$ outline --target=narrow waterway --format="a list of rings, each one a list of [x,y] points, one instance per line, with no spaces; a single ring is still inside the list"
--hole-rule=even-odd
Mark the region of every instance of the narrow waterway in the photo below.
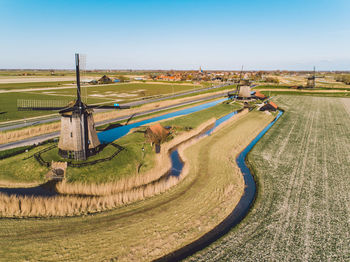
[[[127,125],[108,130],[98,133],[98,137],[101,143],[106,144],[114,141],[128,134],[131,129],[142,126],[147,124],[152,123],[171,118],[179,116],[183,116],[199,111],[212,107],[228,99],[229,98],[225,98],[206,103],[192,107],[165,114],[160,116],[155,117],[144,120]]]
[[[256,195],[256,185],[254,178],[245,162],[247,155],[256,144],[281,116],[284,113],[280,110],[275,119],[266,126],[236,158],[236,162],[241,171],[242,172],[245,184],[245,188],[244,193],[239,202],[232,212],[220,224],[200,238],[178,250],[156,260],[154,261],[178,261],[186,258],[203,249],[227,233],[241,221],[248,213]],[[172,159],[173,163],[182,163],[181,159],[175,159],[176,157],[180,158],[177,152],[176,154],[172,155]],[[229,120],[225,116],[220,123],[207,132],[209,134],[215,130],[215,128],[223,122]],[[183,166],[182,167],[177,165],[175,175],[178,173],[180,174]]]
[[[178,176],[181,174],[184,164],[179,155],[177,147],[172,150],[171,149],[170,155],[172,166],[169,176]],[[234,111],[216,120],[213,127],[199,134],[191,139],[191,140],[200,138],[205,136],[209,136],[218,126],[232,118],[232,117],[238,113],[238,111]]]

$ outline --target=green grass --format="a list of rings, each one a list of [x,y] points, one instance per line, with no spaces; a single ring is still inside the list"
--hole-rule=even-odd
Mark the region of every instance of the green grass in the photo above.
[[[85,96],[87,92],[88,103],[93,98],[103,98],[108,100],[116,99],[121,102],[125,102],[137,99],[144,98],[152,96],[182,92],[196,88],[197,87],[193,85],[165,84],[143,83],[125,83],[127,84],[121,83],[120,84],[102,85],[96,86],[90,85],[82,87],[82,95]],[[61,90],[52,90],[52,94],[63,95],[76,95],[76,89],[63,89]],[[40,91],[36,91],[36,93],[43,93]],[[127,93],[127,96],[123,95]]]
[[[72,101],[75,97],[60,96],[56,96],[41,94],[32,93],[24,92],[16,92],[14,93],[0,93],[0,112],[6,112],[1,114],[0,115],[0,122],[22,119],[31,117],[47,115],[54,114],[58,111],[17,111],[17,99],[40,100],[62,100],[67,102]],[[96,98],[91,99],[91,103],[94,102],[96,103],[106,101]]]
[[[48,168],[40,165],[33,157],[27,158],[40,150],[49,146],[50,145],[43,145],[24,153],[11,157],[0,160],[0,180],[15,182],[44,182],[44,176],[49,170]]]
[[[137,175],[138,166],[141,164],[140,173],[150,170],[154,165],[154,159],[155,153],[149,143],[145,143],[144,133],[132,133],[114,141],[119,145],[126,148],[122,151],[114,158],[112,160],[90,166],[82,167],[78,168],[74,167],[68,167],[67,172],[67,182],[93,182],[98,183],[115,181],[128,176]],[[98,154],[89,158],[88,161],[105,158],[111,156],[116,150],[115,146],[109,145]],[[64,161],[64,159],[60,158],[58,154],[58,150],[57,148],[47,152],[47,153],[42,154],[43,159],[47,161],[55,160]],[[145,150],[143,154],[142,152],[143,146]],[[74,161],[72,163],[78,163],[80,162]]]
[[[5,150],[1,151],[0,152],[0,159],[3,159],[8,157],[11,156],[18,154],[20,153],[18,152],[24,152],[22,151],[28,150],[32,148],[32,146],[21,146],[23,147],[19,147]]]
[[[97,86],[84,86],[82,89],[82,94],[84,101],[90,104],[101,103],[103,102],[111,104],[115,101],[122,103],[124,103],[148,97],[169,94],[176,92],[182,92],[194,89],[195,85],[188,85],[140,83],[141,84],[121,84]],[[72,88],[73,89],[60,89],[48,91],[19,92],[11,93],[0,93],[0,112],[5,112],[0,114],[0,122],[23,119],[31,117],[48,115],[55,112],[49,111],[17,111],[17,99],[48,100],[58,100],[71,101],[76,98],[76,89]],[[118,94],[123,95],[123,94],[132,95],[127,97],[118,97]],[[87,99],[85,99],[85,94],[87,94]],[[93,95],[101,95],[101,97],[95,96]],[[50,94],[45,93],[50,91]]]
[[[0,90],[22,89],[37,88],[54,87],[58,87],[63,86],[69,84],[75,84],[75,82],[73,81],[57,81],[55,82],[36,82],[16,83],[0,83]]]
[[[258,182],[258,196],[251,212],[240,224],[220,240],[187,261],[255,261],[259,260],[278,261],[346,261],[350,255],[348,233],[350,229],[348,219],[350,215],[349,202],[350,181],[349,176],[350,163],[349,159],[350,151],[350,117],[343,104],[343,99],[322,97],[278,96],[274,100],[285,109],[285,113],[280,119],[252,150],[248,157],[249,162],[255,171]]]

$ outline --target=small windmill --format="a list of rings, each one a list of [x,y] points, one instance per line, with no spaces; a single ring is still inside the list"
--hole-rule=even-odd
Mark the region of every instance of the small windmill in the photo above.
[[[306,87],[309,88],[315,88],[315,84],[316,76],[315,66],[314,65],[313,75],[308,77],[307,79],[307,83]]]
[[[236,93],[235,97],[237,100],[237,98],[239,94],[241,85],[242,85],[243,69],[243,64],[241,70],[239,78],[239,80],[236,87]]]
[[[244,79],[243,81],[243,64],[241,70],[239,77],[239,79],[236,86],[236,91],[232,92],[233,91],[229,92],[228,91],[228,96],[229,98],[233,98],[237,99],[239,95],[241,90],[241,86],[249,84],[249,80]]]
[[[54,103],[51,104],[46,101],[21,100],[17,101],[18,110],[23,110],[27,111],[36,110],[59,110],[61,117],[61,129],[59,142],[58,146],[59,150],[59,155],[65,158],[73,158],[77,160],[85,160],[90,156],[96,153],[100,150],[100,142],[97,135],[93,118],[93,109],[127,109],[131,107],[127,106],[120,106],[116,103],[114,106],[104,105],[88,105],[82,102],[81,96],[80,79],[79,54],[75,54],[77,91],[77,97],[76,101],[64,106]]]

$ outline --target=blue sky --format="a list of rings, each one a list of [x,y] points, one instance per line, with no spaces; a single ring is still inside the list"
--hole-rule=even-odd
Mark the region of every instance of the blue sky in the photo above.
[[[314,65],[320,70],[350,70],[350,0],[264,0],[201,1],[189,0],[171,0],[165,1],[155,0],[101,1],[31,0],[0,0],[0,22],[1,26],[0,53],[0,68],[74,68],[74,52],[86,54],[88,68],[113,69],[197,69],[200,65],[205,69],[239,69],[243,63],[246,69],[291,69],[310,70]]]

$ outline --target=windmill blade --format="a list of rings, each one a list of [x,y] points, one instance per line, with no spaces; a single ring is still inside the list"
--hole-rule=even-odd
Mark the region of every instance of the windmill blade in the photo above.
[[[61,108],[63,109],[59,111],[60,114],[69,113],[67,112],[72,112],[77,109],[73,107],[64,107],[66,108]]]
[[[54,111],[61,110],[65,108],[67,108],[67,104],[69,104],[69,101],[57,100],[32,100],[18,99],[17,102],[17,107],[18,111]]]
[[[137,115],[136,114],[135,112],[134,114],[132,114],[124,125],[127,126],[125,125],[129,125],[128,124],[132,119],[133,118]]]
[[[18,111],[55,111],[64,109],[66,107],[17,107]]]

